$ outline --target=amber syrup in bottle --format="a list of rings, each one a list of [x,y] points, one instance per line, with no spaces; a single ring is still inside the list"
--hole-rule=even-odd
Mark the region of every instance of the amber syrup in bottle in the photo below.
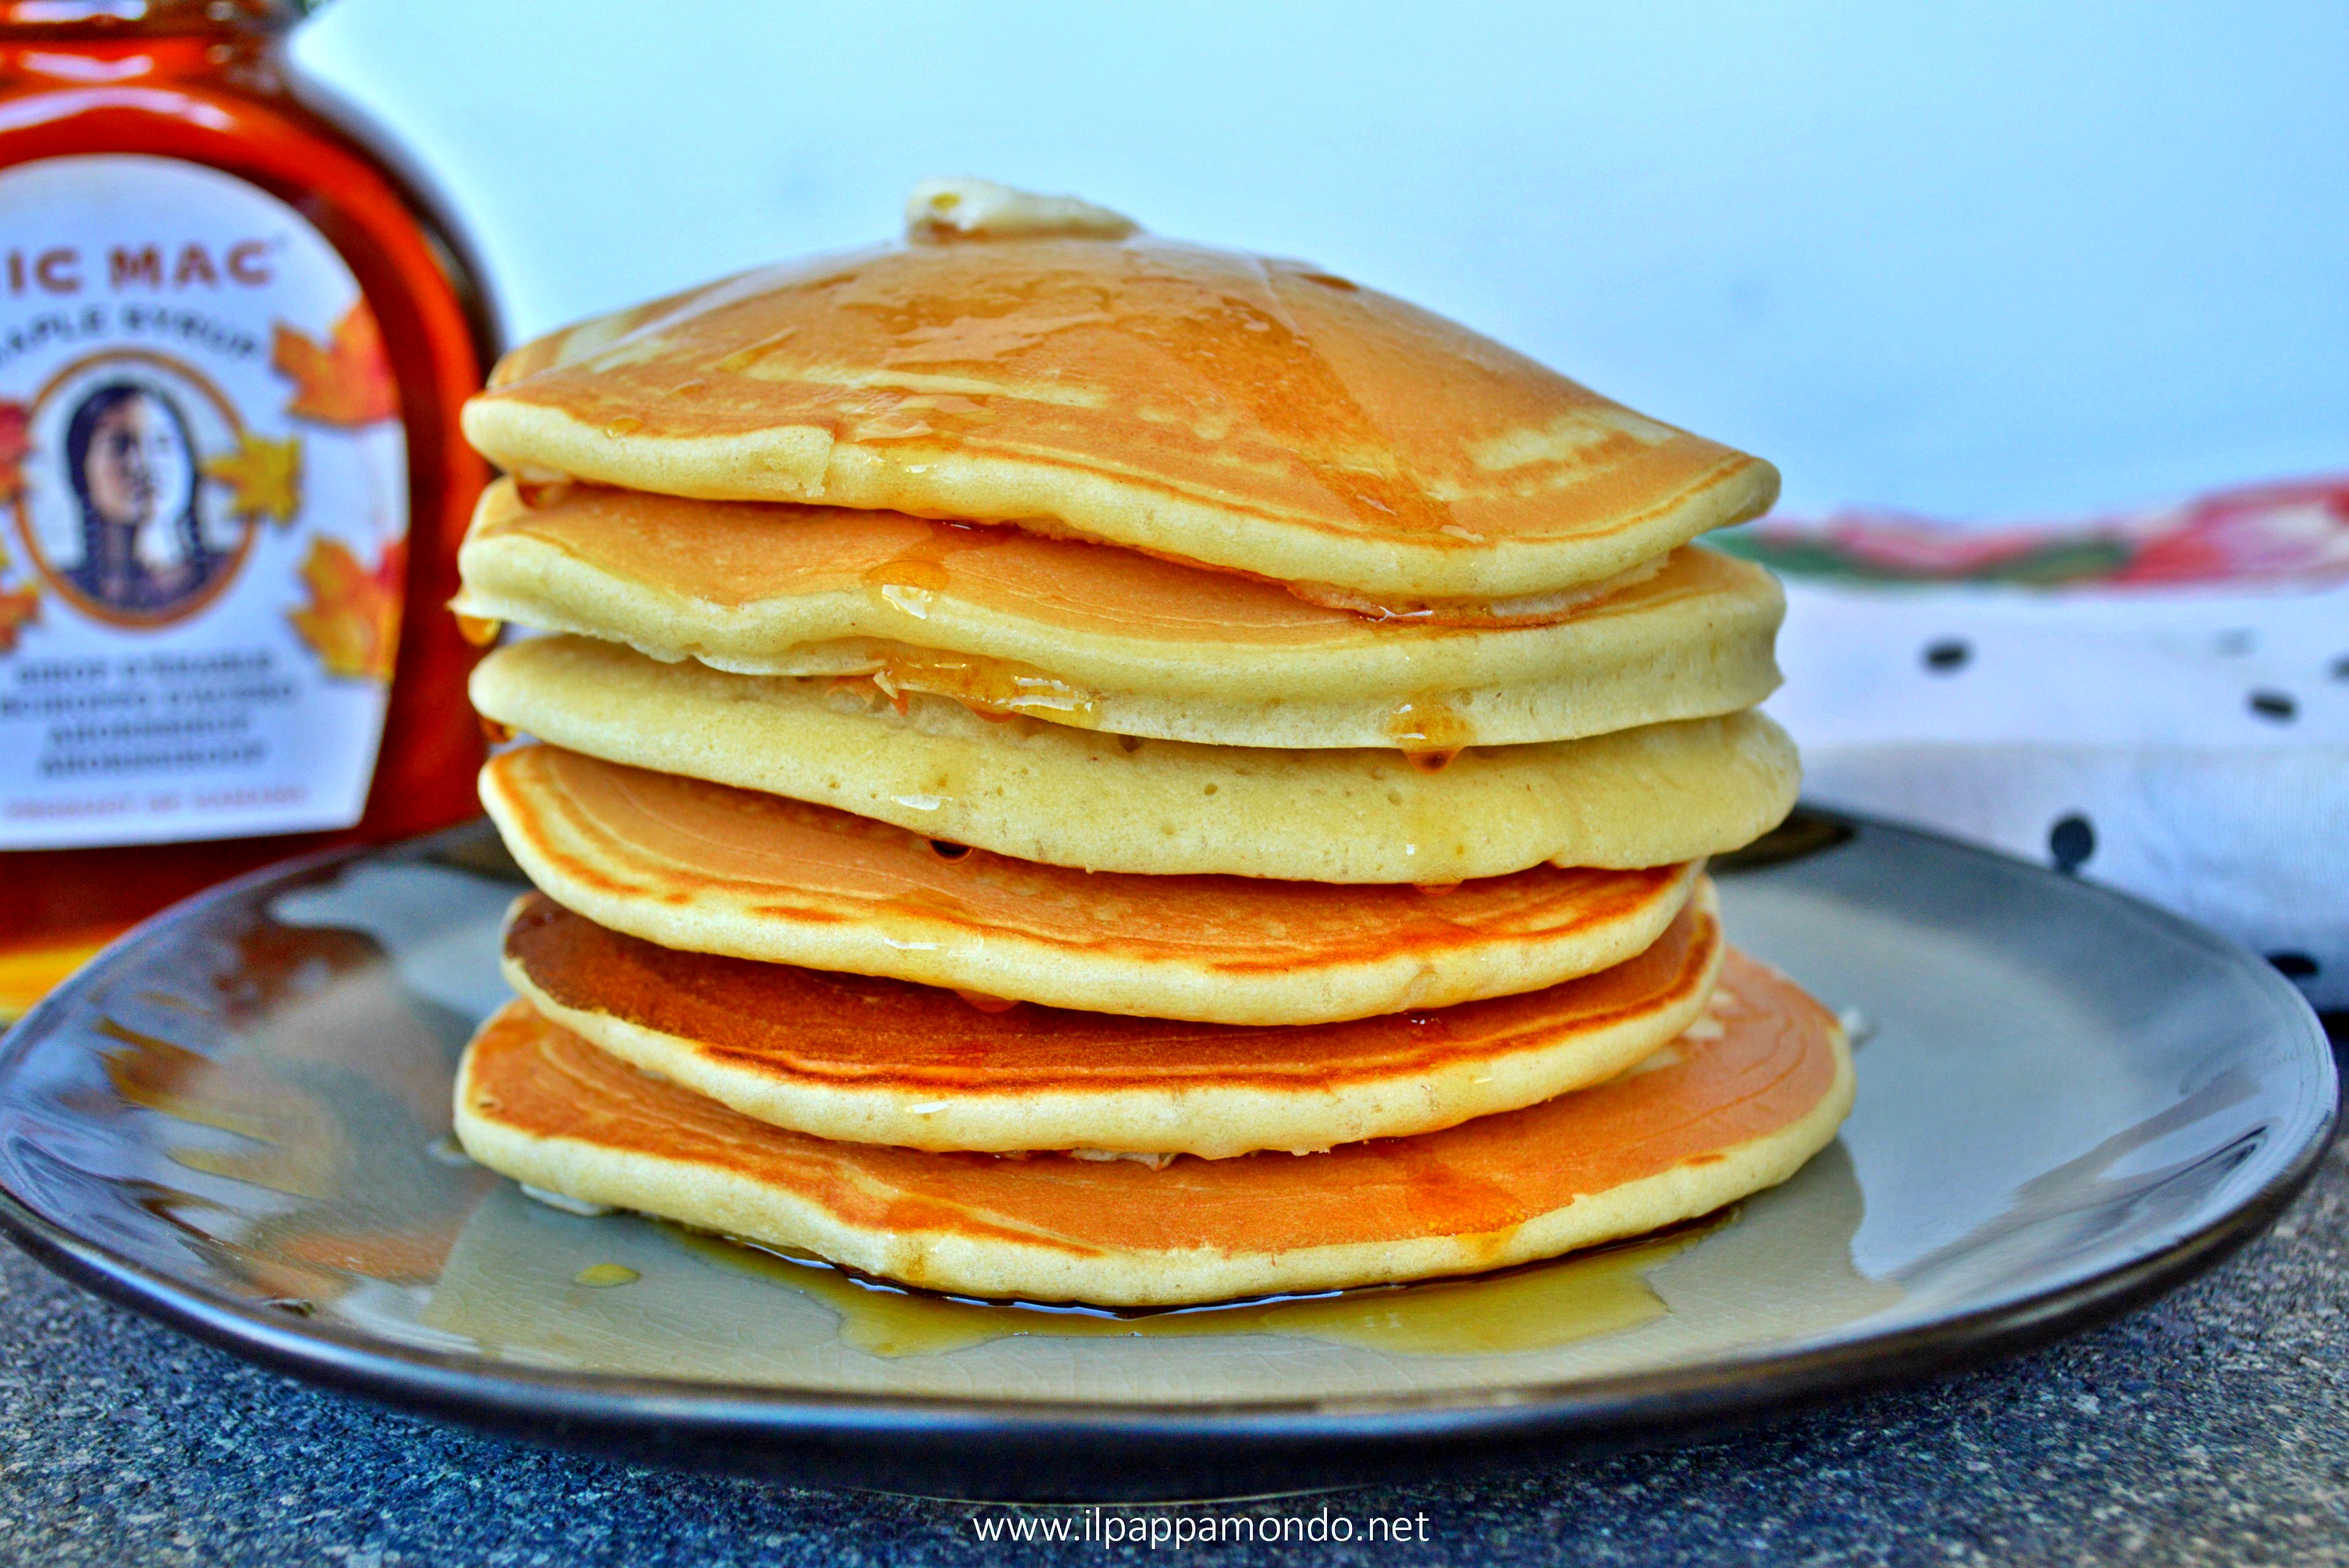
[[[443,606],[456,589],[455,550],[486,470],[460,438],[457,415],[492,353],[494,328],[460,242],[413,176],[290,68],[285,40],[302,11],[292,0],[0,0],[0,1016],[11,1016],[129,924],[215,881],[312,848],[405,836],[471,816],[482,741],[461,689],[474,655]]]

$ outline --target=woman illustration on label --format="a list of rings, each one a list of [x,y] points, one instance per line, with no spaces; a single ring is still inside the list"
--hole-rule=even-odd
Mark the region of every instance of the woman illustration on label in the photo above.
[[[72,414],[65,442],[68,474],[81,510],[82,558],[64,573],[94,603],[119,612],[146,615],[167,610],[202,591],[226,558],[205,542],[197,514],[198,476],[186,421],[172,402],[157,389],[130,382],[108,382],[88,392]]]

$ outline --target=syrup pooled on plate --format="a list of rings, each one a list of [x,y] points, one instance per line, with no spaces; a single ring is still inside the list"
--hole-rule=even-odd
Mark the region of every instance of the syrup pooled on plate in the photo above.
[[[721,1238],[664,1222],[662,1228],[695,1256],[815,1298],[838,1315],[841,1340],[857,1349],[885,1357],[939,1355],[1015,1336],[1078,1338],[1284,1336],[1413,1355],[1478,1355],[1546,1349],[1631,1328],[1665,1315],[1669,1309],[1645,1275],[1736,1219],[1734,1208],[1665,1232],[1487,1274],[1164,1310],[1129,1312],[971,1300],[868,1279],[816,1259]]]

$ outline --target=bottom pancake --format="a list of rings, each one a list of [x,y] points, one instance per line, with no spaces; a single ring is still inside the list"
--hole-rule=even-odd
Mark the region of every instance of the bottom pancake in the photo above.
[[[1732,951],[1707,1016],[1638,1068],[1593,1088],[1428,1134],[1354,1143],[1320,1154],[1261,1153],[1216,1161],[1181,1156],[1160,1170],[1134,1161],[929,1152],[823,1140],[764,1124],[630,1067],[516,1001],[486,1022],[466,1052],[456,1089],[455,1131],[472,1158],[521,1181],[585,1202],[636,1210],[769,1245],[805,1249],[841,1264],[917,1286],[990,1298],[1166,1305],[1478,1272],[1557,1254],[1696,1216],[1785,1180],[1833,1138],[1853,1099],[1848,1049],[1836,1019],[1782,975]]]

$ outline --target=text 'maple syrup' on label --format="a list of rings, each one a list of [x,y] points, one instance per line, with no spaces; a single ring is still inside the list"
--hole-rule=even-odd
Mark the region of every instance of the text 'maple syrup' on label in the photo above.
[[[384,724],[400,618],[409,507],[397,391],[371,314],[339,254],[288,204],[228,174],[171,159],[109,154],[43,160],[0,171],[0,851],[170,841],[347,827],[362,815]]]

